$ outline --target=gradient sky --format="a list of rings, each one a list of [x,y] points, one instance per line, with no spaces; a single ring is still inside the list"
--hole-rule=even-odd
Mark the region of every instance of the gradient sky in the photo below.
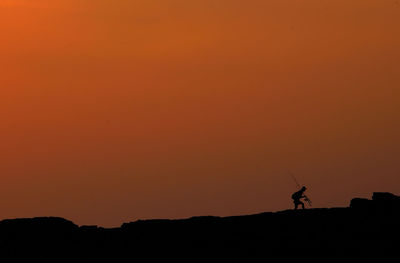
[[[154,218],[178,218],[202,215],[228,216],[280,210],[292,207],[290,196],[296,188],[287,171],[292,171],[301,183],[310,187],[308,192],[316,207],[347,206],[352,197],[370,197],[373,191],[387,191],[400,194],[400,2],[393,0],[96,0],[0,0],[0,177],[0,218],[44,216],[61,216],[80,224],[97,224],[108,227],[139,219]]]

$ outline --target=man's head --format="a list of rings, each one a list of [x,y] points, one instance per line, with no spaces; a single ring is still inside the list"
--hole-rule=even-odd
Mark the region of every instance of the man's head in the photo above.
[[[305,191],[307,189],[304,185],[301,189],[303,191]]]

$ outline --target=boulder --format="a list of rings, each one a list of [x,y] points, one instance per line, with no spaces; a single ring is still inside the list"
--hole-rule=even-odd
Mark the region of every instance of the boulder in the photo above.
[[[374,203],[375,203],[377,207],[385,209],[400,209],[400,196],[397,196],[391,193],[383,192],[374,192],[373,195],[372,199]]]
[[[373,201],[365,198],[355,198],[351,200],[350,204],[350,208],[355,209],[367,209],[372,208],[373,204]]]

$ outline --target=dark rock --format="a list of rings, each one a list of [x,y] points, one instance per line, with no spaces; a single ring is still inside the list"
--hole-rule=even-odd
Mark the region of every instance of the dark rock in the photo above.
[[[373,195],[372,200],[376,202],[383,203],[396,204],[400,204],[400,196],[397,196],[391,193],[383,192],[374,192]]]
[[[375,204],[376,208],[380,210],[382,212],[380,213],[387,212],[395,212],[399,210],[400,210],[400,197],[390,193],[380,192],[375,192],[372,197],[373,201]]]
[[[350,208],[355,209],[367,209],[372,208],[373,204],[372,200],[371,200],[364,198],[355,198],[351,200],[350,204]]]
[[[98,230],[99,227],[96,225],[82,225],[84,226],[80,226],[80,230],[87,231],[94,231]]]
[[[2,259],[11,258],[13,262],[21,260],[52,262],[65,261],[77,262],[84,261],[90,262],[104,260],[112,262],[157,262],[161,261],[184,262],[270,262],[292,260],[299,262],[327,262],[400,261],[398,250],[400,246],[400,220],[399,197],[386,193],[374,193],[373,200],[358,198],[352,200],[349,208],[326,208],[299,210],[289,210],[272,213],[271,212],[244,216],[216,217],[210,216],[176,220],[144,220],[123,224],[120,228],[106,229],[96,226],[78,226],[67,220],[60,218],[41,218],[4,220],[0,222],[0,248]]]

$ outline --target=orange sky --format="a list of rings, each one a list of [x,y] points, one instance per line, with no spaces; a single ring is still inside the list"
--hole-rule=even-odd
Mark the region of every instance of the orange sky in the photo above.
[[[390,191],[400,195],[400,2],[390,0],[112,0],[0,0],[0,112],[1,126],[0,177],[0,218],[43,216],[61,216],[80,224],[98,224],[104,226],[117,226],[123,222],[149,218],[177,218],[201,215],[237,215],[285,209],[292,206],[290,195],[295,188],[287,170],[294,172],[301,182],[309,187],[309,194],[317,207],[346,206],[353,196],[369,197],[373,191]]]

